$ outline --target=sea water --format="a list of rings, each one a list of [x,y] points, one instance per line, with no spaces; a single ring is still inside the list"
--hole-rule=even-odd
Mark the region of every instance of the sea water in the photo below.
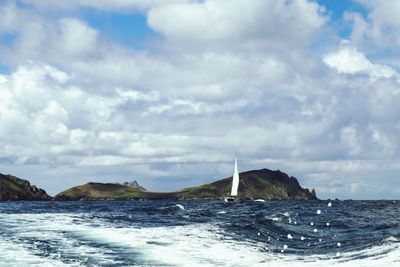
[[[386,266],[400,266],[400,202],[396,201],[267,201],[226,202],[218,201],[124,201],[32,202],[0,202],[0,266],[275,266]]]

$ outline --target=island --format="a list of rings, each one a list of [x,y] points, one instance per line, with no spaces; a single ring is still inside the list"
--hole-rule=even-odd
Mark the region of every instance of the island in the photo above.
[[[45,190],[38,188],[34,185],[31,185],[29,181],[13,176],[9,174],[5,175],[0,173],[0,200],[30,200],[28,201],[37,200],[51,200],[52,198],[47,194]]]
[[[98,183],[92,182],[82,185],[73,187],[56,195],[54,200],[139,200],[148,199],[197,200],[208,200],[223,199],[223,197],[228,195],[231,187],[232,177],[228,177],[209,184],[183,189],[173,192],[150,192],[139,186],[131,186],[127,183],[123,184],[113,183]],[[314,190],[310,190],[306,188],[302,188],[295,177],[290,177],[285,173],[279,170],[259,169],[240,173],[240,180],[238,194],[238,199],[278,199],[309,200],[318,199]]]

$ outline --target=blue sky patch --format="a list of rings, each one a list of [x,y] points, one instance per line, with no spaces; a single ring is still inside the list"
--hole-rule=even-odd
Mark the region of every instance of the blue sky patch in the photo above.
[[[8,33],[4,34],[0,34],[0,44],[5,44],[7,45],[11,43],[15,40],[16,36],[16,34],[13,34]]]
[[[105,37],[135,50],[144,50],[146,46],[146,42],[157,34],[152,29],[147,26],[147,20],[145,14],[137,13],[128,13],[124,14],[116,13],[109,13],[91,9],[87,9],[83,14],[84,18],[90,26],[100,31]]]
[[[337,21],[342,19],[344,13],[347,12],[356,12],[361,13],[365,15],[367,14],[367,11],[365,7],[359,4],[355,1],[349,0],[316,0],[317,3],[326,7],[327,11],[330,16],[332,20]]]
[[[326,8],[326,12],[330,18],[330,24],[335,27],[338,34],[343,38],[349,38],[351,31],[351,25],[343,22],[343,17],[346,12],[350,13],[351,12],[356,12],[361,14],[367,17],[368,11],[366,8],[355,1],[351,0],[347,0],[343,1],[339,0],[316,0],[316,2]]]
[[[0,74],[8,74],[10,73],[10,69],[9,67],[2,64],[0,64]]]

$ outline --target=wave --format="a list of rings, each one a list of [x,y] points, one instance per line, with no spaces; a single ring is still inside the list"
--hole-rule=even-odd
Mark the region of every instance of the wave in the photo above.
[[[3,215],[0,219],[0,226],[2,237],[0,244],[0,266],[117,266],[121,265],[134,266],[269,266],[294,266],[300,264],[307,267],[326,266],[346,267],[351,266],[361,266],[365,267],[380,266],[390,267],[399,266],[400,262],[400,245],[399,238],[394,236],[381,240],[359,251],[342,251],[337,254],[340,249],[332,249],[331,253],[300,255],[295,253],[289,242],[280,242],[281,246],[257,239],[258,233],[252,232],[255,238],[238,238],[233,233],[228,233],[229,229],[217,224],[209,223],[196,223],[184,225],[153,227],[145,227],[135,224],[116,225],[108,220],[93,216],[89,213],[79,214],[49,214],[11,214]],[[271,224],[288,224],[287,220],[281,221],[266,220],[271,235]],[[274,217],[284,218],[288,214],[281,214]],[[298,232],[292,235],[298,239]],[[276,231],[284,232],[283,228]]]

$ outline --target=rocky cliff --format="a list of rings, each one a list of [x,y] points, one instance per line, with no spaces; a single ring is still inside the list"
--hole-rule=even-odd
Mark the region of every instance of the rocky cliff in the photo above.
[[[0,174],[0,200],[49,200],[52,198],[42,189],[38,188],[34,185],[31,185],[29,181],[10,175],[6,175]]]
[[[240,177],[238,193],[238,197],[243,199],[248,198],[255,199],[259,198],[264,199],[291,199],[298,200],[317,199],[315,192],[311,194],[310,189],[302,188],[295,177],[289,177],[287,174],[280,171],[279,170],[275,171],[267,169],[262,169],[260,170],[254,170],[240,173]],[[184,189],[178,192],[179,196],[182,198],[221,198],[228,195],[230,191],[232,182],[232,178],[230,177],[212,183],[196,187]]]

